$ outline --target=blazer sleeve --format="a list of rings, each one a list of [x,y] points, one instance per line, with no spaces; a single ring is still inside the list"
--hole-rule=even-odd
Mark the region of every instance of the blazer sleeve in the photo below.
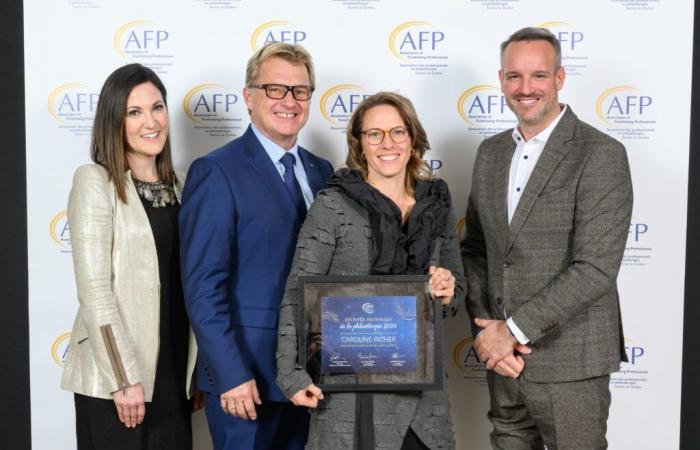
[[[473,319],[477,318],[492,319],[488,304],[488,293],[487,256],[486,246],[482,226],[480,221],[478,199],[480,169],[479,164],[479,157],[477,153],[477,158],[473,169],[472,186],[465,217],[465,226],[466,230],[465,237],[461,243],[461,252],[462,260],[469,290],[466,302],[467,310],[469,316],[473,337],[481,329],[474,324]]]
[[[232,256],[236,247],[236,217],[235,198],[223,170],[216,162],[206,158],[195,160],[189,171],[182,198],[182,205],[179,216],[181,263],[184,296],[191,326],[195,334],[200,355],[200,361],[211,378],[216,394],[221,394],[254,378],[250,367],[250,363],[238,347],[234,328],[231,322],[231,302],[229,288],[232,268],[238,263]]]
[[[277,385],[288,399],[313,382],[304,367],[298,361],[297,323],[298,319],[298,277],[303,276],[326,275],[329,270],[336,245],[339,212],[337,206],[326,193],[321,192],[312,205],[301,228],[290,273],[287,280],[284,296],[280,306],[277,353]]]
[[[571,262],[550,284],[513,312],[512,319],[532,343],[545,335],[565,325],[567,321],[590,305],[615,286],[628,235],[633,203],[633,195],[631,177],[625,148],[617,141],[606,139],[590,143],[596,147],[586,161],[577,187]]]
[[[74,175],[72,188],[69,196],[67,212],[71,230],[71,242],[77,291],[80,308],[79,316],[86,328],[88,341],[95,359],[94,363],[105,386],[112,392],[142,381],[142,373],[137,363],[134,344],[122,320],[113,286],[117,276],[113,271],[112,251],[114,240],[114,206],[117,202],[115,189],[109,181],[105,170],[95,165],[87,165],[79,168]]]
[[[449,270],[455,278],[455,284],[454,295],[449,303],[443,307],[443,311],[446,316],[454,316],[464,299],[467,291],[467,286],[463,268],[457,236],[456,227],[456,219],[453,211],[451,210],[448,217],[448,222],[444,241],[440,250],[440,258],[439,265]]]

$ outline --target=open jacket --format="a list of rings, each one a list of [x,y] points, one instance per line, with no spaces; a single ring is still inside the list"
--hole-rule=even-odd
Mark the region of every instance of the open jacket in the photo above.
[[[372,230],[367,210],[336,188],[332,187],[322,191],[313,204],[303,225],[297,242],[296,251],[280,309],[280,316],[277,355],[277,384],[288,398],[311,383],[311,378],[297,360],[297,332],[298,276],[329,275],[369,275],[373,259]],[[373,393],[376,449],[399,449],[409,425],[425,445],[432,449],[454,448],[454,442],[449,402],[445,390],[431,390],[422,392],[388,393]],[[353,449],[358,447],[355,430],[355,393],[330,393],[312,411],[310,431],[306,449]],[[466,283],[460,259],[454,214],[450,212],[440,255],[439,266],[449,269],[456,278],[455,295],[444,311],[449,314],[461,304],[466,291]]]
[[[68,204],[68,218],[71,229],[71,239],[78,298],[80,305],[73,327],[61,387],[67,390],[91,397],[111,399],[111,392],[140,382],[144,389],[146,402],[152,400],[159,346],[160,282],[156,247],[150,224],[129,172],[125,175],[127,203],[120,201],[105,169],[95,164],[81,166],[75,173]],[[184,387],[189,398],[196,353],[196,342],[190,330],[188,356],[187,381]],[[175,191],[179,198],[179,185]]]

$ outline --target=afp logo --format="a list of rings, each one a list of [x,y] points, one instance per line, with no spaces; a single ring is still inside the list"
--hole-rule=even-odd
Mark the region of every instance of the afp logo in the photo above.
[[[61,211],[52,218],[49,225],[49,233],[54,243],[60,248],[62,253],[71,253],[71,245],[69,225],[66,211]]]
[[[565,55],[569,54],[581,49],[585,39],[584,33],[575,29],[573,26],[565,22],[557,21],[550,21],[538,25],[537,28],[545,28],[552,32],[556,36],[560,43],[562,51]]]
[[[505,97],[501,92],[498,86],[490,84],[481,84],[469,88],[462,92],[457,102],[457,110],[459,115],[467,124],[470,131],[476,132],[482,136],[487,137],[509,128],[514,127],[517,122],[515,117],[507,105]]]
[[[201,124],[209,122],[218,122],[229,119],[239,101],[239,96],[224,87],[224,85],[213,83],[206,83],[196,86],[188,91],[183,100],[183,109],[186,115],[191,121]]]
[[[271,42],[284,42],[294,44],[302,43],[306,40],[307,36],[306,32],[290,22],[282,20],[273,20],[264,23],[256,28],[251,35],[250,44],[254,52]]]
[[[343,131],[353,112],[360,102],[370,95],[365,89],[358,85],[352,84],[338,84],[325,91],[320,98],[320,110],[323,117],[338,129]]]
[[[485,383],[485,376],[486,370],[484,365],[480,360],[473,346],[474,339],[471,337],[466,337],[457,342],[453,349],[452,356],[452,361],[454,365],[463,375],[465,379],[474,379],[480,384]]]
[[[400,60],[407,61],[413,59],[425,59],[425,55],[439,52],[444,43],[446,36],[444,32],[437,29],[428,22],[420,21],[411,21],[400,24],[390,32],[389,42],[389,47],[393,55]]]
[[[54,362],[60,367],[64,367],[65,365],[67,355],[69,348],[69,344],[71,333],[67,332],[62,334],[56,338],[52,344],[51,349],[51,356]]]
[[[638,243],[645,238],[647,233],[649,230],[649,225],[645,223],[631,223],[628,234],[629,236],[628,241],[635,242],[633,243]]]
[[[627,354],[629,360],[627,364],[634,366],[640,363],[643,359],[645,355],[646,351],[644,347],[637,343],[629,339],[625,338],[625,350]]]
[[[473,125],[505,115],[509,110],[505,101],[505,97],[500,91],[499,87],[495,85],[484,84],[472,87],[464,91],[460,96],[458,100],[458,111],[461,118],[466,122]]]
[[[91,124],[94,119],[95,112],[97,105],[99,94],[88,87],[87,85],[78,83],[66,83],[57,87],[49,93],[47,101],[48,112],[58,123],[65,124],[79,125],[84,123]]]
[[[630,85],[619,85],[606,90],[600,94],[596,101],[596,113],[600,120],[610,126],[621,125],[629,125],[639,123],[647,123],[647,121],[653,121],[651,114],[653,110],[654,101],[652,97],[643,93],[640,89]]]
[[[162,53],[166,50],[171,38],[170,32],[153,22],[145,20],[135,20],[123,24],[116,32],[113,39],[113,42],[116,52],[123,57],[135,59],[151,57]]]

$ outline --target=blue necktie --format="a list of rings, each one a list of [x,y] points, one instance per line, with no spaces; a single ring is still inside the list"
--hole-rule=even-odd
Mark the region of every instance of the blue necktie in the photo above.
[[[295,176],[294,169],[296,162],[296,157],[290,152],[286,152],[280,160],[285,169],[284,176],[284,182],[290,195],[292,201],[297,211],[300,222],[304,220],[307,211],[306,206],[300,186]]]

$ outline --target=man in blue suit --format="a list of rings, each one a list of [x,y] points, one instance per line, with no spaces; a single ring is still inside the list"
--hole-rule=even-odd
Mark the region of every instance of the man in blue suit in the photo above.
[[[252,123],[243,135],[194,162],[190,168],[182,200],[180,221],[182,270],[186,304],[199,349],[197,374],[198,388],[205,392],[205,407],[215,449],[302,449],[307,439],[309,414],[306,409],[292,406],[275,384],[278,311],[301,223],[309,206],[332,172],[331,164],[297,145],[297,135],[308,119],[314,76],[311,57],[301,46],[272,42],[254,54],[248,63],[243,94]]]

